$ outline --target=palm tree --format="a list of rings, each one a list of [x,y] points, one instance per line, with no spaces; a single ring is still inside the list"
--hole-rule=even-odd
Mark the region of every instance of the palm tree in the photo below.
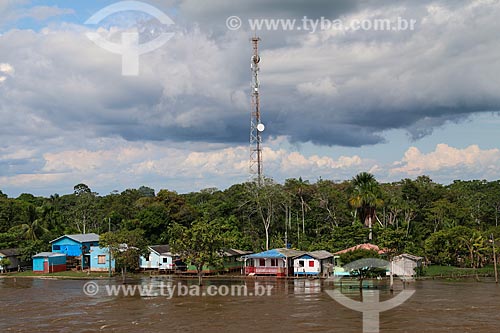
[[[373,175],[366,172],[362,172],[354,177],[351,182],[353,187],[351,198],[349,200],[349,205],[357,210],[359,213],[360,218],[370,230],[369,237],[370,242],[372,239],[372,224],[373,220],[376,216],[376,208],[382,206],[383,202],[380,188],[378,183]]]
[[[25,239],[28,240],[34,241],[39,239],[39,237],[48,231],[43,224],[43,220],[39,217],[41,208],[38,209],[30,205],[27,210],[27,222],[20,225],[21,230]]]

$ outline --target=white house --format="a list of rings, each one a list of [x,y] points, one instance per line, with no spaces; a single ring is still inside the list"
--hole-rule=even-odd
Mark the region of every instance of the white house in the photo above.
[[[148,247],[149,251],[149,255],[145,257],[141,256],[140,259],[140,268],[144,269],[167,270],[175,270],[175,262],[179,257],[170,252],[170,245],[156,245]]]
[[[293,266],[294,268],[294,275],[315,276],[325,275],[326,277],[332,271],[328,271],[333,268],[333,261],[334,257],[332,253],[324,250],[317,251],[309,252],[298,256],[294,258]]]
[[[409,254],[402,254],[393,258],[391,267],[394,275],[401,277],[411,277],[416,274],[415,269],[422,266],[423,259],[424,258]]]

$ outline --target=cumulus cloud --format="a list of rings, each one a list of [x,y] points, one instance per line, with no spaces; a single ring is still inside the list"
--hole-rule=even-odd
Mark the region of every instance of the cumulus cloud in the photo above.
[[[193,185],[199,188],[212,187],[224,188],[236,182],[243,182],[248,179],[249,161],[249,151],[247,146],[226,147],[215,145],[209,148],[191,144],[166,146],[158,143],[132,143],[117,138],[91,143],[100,148],[90,149],[86,148],[64,149],[64,144],[49,153],[38,150],[10,151],[0,149],[0,164],[4,161],[13,164],[16,160],[17,168],[5,168],[0,181],[1,187],[14,188],[21,188],[25,186],[46,186],[46,193],[61,191],[56,189],[64,186],[68,189],[75,184],[83,182],[98,192],[104,192],[108,189],[121,186],[133,187],[145,184],[154,188],[169,188],[184,192],[194,190]],[[338,179],[350,177],[354,172],[368,169],[374,162],[355,155],[334,157],[315,154],[311,155],[279,147],[287,142],[281,138],[267,144],[263,152],[265,174],[281,181],[291,177],[302,177],[313,181],[321,177],[325,179]],[[39,167],[35,170],[22,168],[24,160]]]
[[[14,69],[10,64],[6,63],[0,63],[0,83],[4,82],[7,78],[7,76],[1,74],[6,74],[11,75],[14,71]]]
[[[261,31],[261,117],[266,126],[265,139],[284,138],[291,144],[358,147],[386,142],[383,134],[392,129],[404,129],[415,141],[430,134],[434,129],[450,122],[460,122],[476,113],[499,110],[500,64],[497,60],[500,49],[497,33],[500,27],[500,3],[496,1],[398,1],[312,1],[240,2],[221,0],[204,3],[192,0],[150,1],[174,17],[174,37],[163,47],[140,57],[140,76],[121,77],[121,57],[99,48],[84,36],[90,30],[110,35],[116,27],[83,26],[81,22],[63,22],[38,30],[11,29],[0,34],[0,101],[0,141],[7,150],[1,151],[2,177],[16,177],[20,174],[72,174],[74,179],[99,177],[103,183],[136,175],[138,180],[158,181],[157,176],[172,177],[192,173],[198,176],[200,186],[218,178],[222,184],[244,180],[248,150],[244,145],[248,142],[250,110],[249,30],[227,31],[224,18],[239,14],[244,18],[324,17],[349,22],[355,19],[402,18],[418,20],[414,31],[344,31],[326,30],[310,33],[303,31]],[[265,170],[277,178],[309,175],[313,180],[318,177],[349,178],[359,170],[372,170],[382,176],[388,167],[395,174],[414,175],[418,170],[437,172],[443,168],[460,167],[442,165],[433,171],[415,162],[414,151],[397,165],[387,167],[389,161],[370,161],[355,153],[345,157],[300,153],[270,145],[265,148]],[[40,19],[71,12],[60,8],[33,7],[25,14]],[[0,19],[15,12],[12,1],[0,0]],[[124,156],[116,175],[104,170],[116,160],[112,156]],[[231,175],[232,180],[222,181],[223,175]],[[120,150],[114,151],[115,142],[120,142]]]
[[[425,174],[432,174],[440,178],[449,181],[456,179],[460,179],[465,176],[469,178],[486,179],[496,178],[500,176],[497,166],[500,160],[500,149],[494,149],[482,150],[479,146],[474,145],[461,149],[452,147],[446,144],[438,144],[434,151],[425,154],[415,147],[410,147],[405,153],[401,161],[395,163],[390,172],[393,176],[399,175],[403,176],[406,175],[412,177]]]
[[[74,14],[76,12],[72,9],[68,8],[60,8],[57,6],[36,6],[13,13],[11,19],[16,20],[24,18],[32,18],[36,20],[42,21],[52,17],[70,14]]]

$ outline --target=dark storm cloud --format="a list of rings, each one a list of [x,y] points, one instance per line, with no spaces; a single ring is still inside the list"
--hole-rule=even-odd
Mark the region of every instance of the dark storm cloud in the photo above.
[[[362,146],[384,142],[383,131],[405,128],[413,139],[421,138],[448,121],[458,121],[478,112],[500,110],[498,58],[500,43],[496,35],[500,27],[497,18],[500,13],[499,3],[487,4],[443,1],[403,2],[375,1],[278,1],[269,3],[261,0],[252,2],[217,1],[210,2],[188,1],[166,3],[179,9],[178,16],[190,19],[178,21],[175,37],[160,49],[141,57],[141,76],[129,78],[120,75],[121,58],[100,49],[86,39],[81,27],[66,27],[46,32],[12,31],[0,36],[1,62],[12,64],[16,73],[0,86],[2,135],[35,135],[39,138],[58,137],[61,133],[74,132],[90,137],[122,137],[131,141],[143,140],[239,144],[248,141],[250,113],[250,76],[249,61],[251,50],[247,31],[231,32],[222,30],[215,36],[210,33],[210,26],[217,30],[227,15],[243,13],[249,17],[328,16],[332,18],[360,14],[376,17],[402,15],[419,20],[416,31],[336,33],[331,31],[292,34],[281,30],[261,37],[261,102],[267,137],[288,136],[291,142],[311,142],[321,145]]]

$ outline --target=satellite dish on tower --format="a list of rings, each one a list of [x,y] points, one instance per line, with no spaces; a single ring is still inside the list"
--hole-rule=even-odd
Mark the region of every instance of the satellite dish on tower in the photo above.
[[[260,122],[257,126],[257,129],[259,132],[263,132],[265,129],[265,125],[261,123]]]

